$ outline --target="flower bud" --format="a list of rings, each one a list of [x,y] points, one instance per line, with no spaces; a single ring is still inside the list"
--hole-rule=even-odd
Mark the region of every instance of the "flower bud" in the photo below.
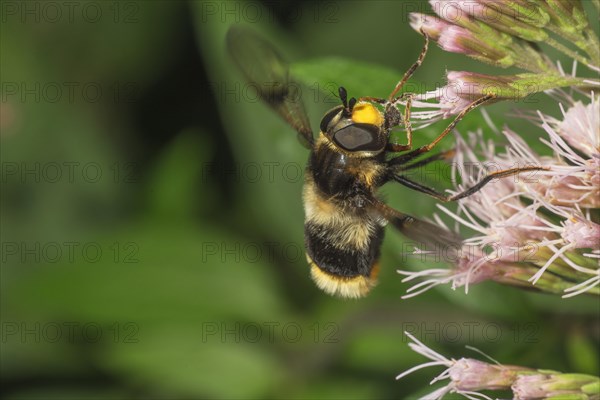
[[[410,24],[413,29],[418,32],[422,31],[426,33],[430,38],[437,41],[439,38],[442,32],[452,25],[438,17],[413,12],[409,14],[410,20]]]
[[[574,399],[590,399],[597,398],[600,394],[600,378],[588,375],[580,374],[563,374],[558,372],[548,371],[538,371],[543,373],[532,375],[522,375],[517,377],[511,388],[516,399],[521,400],[529,400],[545,398],[552,398],[556,397]]]
[[[549,18],[546,14],[542,14],[537,6],[527,3],[507,3],[486,0],[452,1],[435,0],[431,2],[433,7],[449,17],[453,21],[459,25],[470,24],[465,26],[470,26],[473,22],[467,22],[469,18],[473,18],[502,32],[530,41],[544,41],[548,36],[542,27],[548,22]],[[535,22],[535,24],[528,23],[532,18]]]
[[[473,359],[462,358],[449,368],[449,376],[456,389],[472,391],[485,389],[492,390],[509,389],[519,373],[534,371],[530,369],[522,367],[505,365],[495,365]]]

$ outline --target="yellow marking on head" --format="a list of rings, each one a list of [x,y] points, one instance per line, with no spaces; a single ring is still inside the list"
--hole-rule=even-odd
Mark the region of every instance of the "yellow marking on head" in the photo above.
[[[355,105],[352,111],[352,121],[355,123],[363,123],[370,124],[378,126],[382,126],[384,119],[382,113],[374,106],[371,103],[361,102]]]
[[[315,264],[311,258],[307,255],[307,261],[311,267],[310,272],[313,280],[320,289],[331,295],[347,298],[358,298],[365,297],[376,284],[379,268],[379,264],[375,263],[369,277],[360,275],[353,277],[343,277],[330,274],[324,271]]]

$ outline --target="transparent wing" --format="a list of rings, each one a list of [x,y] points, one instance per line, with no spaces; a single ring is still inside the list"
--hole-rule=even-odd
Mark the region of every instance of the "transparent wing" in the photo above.
[[[228,50],[237,66],[243,73],[250,84],[254,85],[261,99],[267,103],[297,131],[301,142],[307,147],[312,147],[313,141],[313,136],[309,121],[301,99],[299,86],[289,81],[289,68],[287,62],[282,58],[273,45],[249,29],[241,26],[232,26],[227,34],[226,41]]]
[[[373,197],[371,202],[386,220],[403,234],[415,242],[416,247],[424,251],[431,251],[443,255],[444,259],[456,260],[457,255],[461,249],[463,239],[457,234],[433,224],[413,217],[395,210],[379,200]]]

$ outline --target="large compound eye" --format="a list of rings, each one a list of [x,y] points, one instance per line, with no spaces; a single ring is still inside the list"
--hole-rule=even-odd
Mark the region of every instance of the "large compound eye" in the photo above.
[[[327,129],[330,123],[336,115],[338,115],[343,108],[343,106],[337,106],[331,110],[326,113],[322,120],[320,124],[320,128],[321,132],[326,133],[328,129]]]
[[[380,139],[379,130],[377,126],[370,124],[362,124],[350,124],[334,133],[333,140],[338,146],[345,150],[354,152],[361,151],[381,151],[386,144]]]

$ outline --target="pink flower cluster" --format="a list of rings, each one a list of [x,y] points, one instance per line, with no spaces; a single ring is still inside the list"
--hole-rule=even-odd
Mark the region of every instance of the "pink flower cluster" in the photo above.
[[[468,291],[469,284],[490,280],[521,286],[532,286],[568,297],[587,292],[598,292],[600,281],[600,225],[592,220],[590,210],[600,207],[600,104],[597,97],[592,93],[588,104],[571,99],[567,110],[561,107],[563,118],[559,119],[539,113],[537,120],[548,136],[541,139],[554,156],[540,156],[533,151],[520,136],[507,127],[502,132],[508,144],[500,154],[492,141],[484,141],[480,133],[471,133],[468,143],[458,137],[456,166],[474,163],[481,166],[476,173],[461,176],[462,182],[452,193],[458,193],[471,186],[489,172],[485,165],[500,169],[530,166],[543,166],[545,170],[525,173],[493,181],[471,196],[460,201],[457,212],[439,205],[442,211],[453,218],[455,223],[474,232],[465,242],[453,270],[435,269],[416,272],[398,271],[409,281],[426,278],[409,289],[406,297],[414,296],[440,284],[452,283],[452,288],[463,287]]]

